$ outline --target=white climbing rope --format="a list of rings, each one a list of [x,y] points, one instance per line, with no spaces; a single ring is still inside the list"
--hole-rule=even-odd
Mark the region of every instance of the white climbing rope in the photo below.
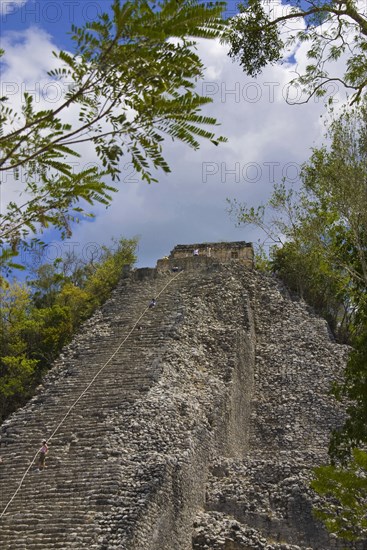
[[[114,352],[110,357],[98,371],[83,391],[70,407],[56,427],[47,441],[50,442],[77,404],[88,391],[98,377],[116,355],[132,333],[149,308],[149,306],[144,309],[144,310],[127,335],[120,343]],[[20,490],[27,475],[34,463],[39,453],[38,450],[24,474],[15,492],[8,502],[4,509],[0,515],[0,519],[4,516],[8,508]],[[172,277],[156,296],[157,299],[164,291],[177,277],[183,273],[183,271],[181,271]]]

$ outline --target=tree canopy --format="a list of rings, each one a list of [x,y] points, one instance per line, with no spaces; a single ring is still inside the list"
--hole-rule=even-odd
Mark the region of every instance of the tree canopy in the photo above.
[[[266,204],[255,207],[233,201],[230,207],[236,216],[239,225],[254,224],[264,232],[266,240],[272,242],[272,266],[292,289],[307,300],[320,313],[325,316],[341,340],[346,339],[355,325],[357,313],[365,310],[366,305],[367,269],[367,198],[366,184],[367,180],[367,103],[363,102],[360,106],[350,110],[346,109],[330,126],[328,133],[331,145],[313,149],[311,157],[301,168],[301,188],[287,188],[285,182],[276,184],[272,195]]]
[[[285,3],[268,3],[261,0],[248,0],[239,4],[239,14],[232,19],[226,35],[231,44],[230,56],[239,61],[245,72],[255,77],[268,63],[272,64],[278,61],[289,62],[290,49],[299,44],[307,43],[308,48],[307,52],[308,64],[303,72],[297,73],[291,84],[299,86],[306,95],[305,102],[314,96],[324,96],[332,85],[346,87],[356,102],[362,96],[367,84],[367,20],[361,4],[354,0],[289,0]],[[344,74],[339,74],[338,60],[344,63]]]
[[[216,145],[225,138],[216,135],[211,128],[217,124],[215,118],[201,115],[201,108],[212,100],[195,92],[195,83],[203,74],[204,65],[195,50],[195,38],[213,39],[220,36],[225,24],[221,16],[225,4],[217,2],[206,5],[194,0],[163,0],[157,4],[150,0],[113,0],[112,11],[101,14],[97,20],[80,27],[72,26],[72,36],[75,46],[73,53],[62,51],[55,54],[58,64],[49,74],[50,79],[65,84],[65,95],[54,109],[38,109],[31,94],[24,92],[20,111],[16,112],[6,97],[0,98],[0,174],[8,172],[25,181],[23,203],[11,202],[0,218],[0,244],[9,246],[3,260],[9,259],[30,234],[39,233],[51,225],[60,230],[63,236],[70,235],[72,223],[89,214],[84,206],[99,203],[108,205],[116,188],[103,178],[108,175],[110,180],[119,180],[120,159],[126,156],[144,181],[154,181],[153,170],[160,169],[168,173],[169,167],[164,158],[162,147],[165,138],[180,140],[196,150],[201,139],[207,139]],[[77,145],[87,142],[91,144],[101,164],[101,169],[94,167],[74,171],[70,158],[80,156]],[[74,121],[65,123],[64,115],[72,108],[78,109]]]

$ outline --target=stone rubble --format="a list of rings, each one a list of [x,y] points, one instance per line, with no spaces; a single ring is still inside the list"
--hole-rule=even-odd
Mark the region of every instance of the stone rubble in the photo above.
[[[198,515],[194,524],[194,537],[193,550],[295,550],[301,550],[300,546],[281,542],[271,542],[262,536],[258,530],[246,526],[230,517],[218,512],[202,513]],[[302,547],[302,550],[312,550],[312,548]]]
[[[206,493],[206,511],[223,515],[223,531],[227,532],[228,516],[240,522],[242,526],[256,528],[262,536],[275,541],[282,540],[297,547],[324,550],[335,548],[367,548],[364,543],[348,545],[327,534],[312,514],[312,506],[319,502],[319,498],[309,487],[313,466],[327,462],[327,448],[331,430],[343,424],[344,412],[329,393],[333,382],[341,377],[349,352],[348,347],[336,344],[332,339],[326,322],[315,315],[305,303],[292,301],[283,285],[272,277],[254,273],[245,287],[250,291],[255,326],[256,340],[254,382],[251,405],[250,433],[249,446],[243,458],[237,459],[217,456],[211,464]],[[216,549],[214,532],[208,523],[212,547]],[[206,548],[196,543],[197,535],[195,531],[193,547]],[[220,516],[216,516],[216,526],[220,527]],[[218,548],[227,548],[226,543]],[[251,548],[263,548],[256,545]]]

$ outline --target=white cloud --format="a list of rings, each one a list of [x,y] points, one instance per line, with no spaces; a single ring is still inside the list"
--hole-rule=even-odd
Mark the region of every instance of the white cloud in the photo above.
[[[138,176],[134,174],[127,158],[123,162],[122,181],[119,192],[108,209],[96,207],[96,221],[83,223],[76,227],[72,239],[82,249],[88,242],[107,243],[112,236],[127,236],[141,235],[140,252],[140,265],[154,265],[157,258],[166,254],[178,243],[225,240],[253,240],[259,237],[253,229],[237,229],[227,214],[226,197],[254,204],[267,200],[275,181],[280,182],[283,175],[296,182],[300,164],[309,158],[311,146],[321,143],[324,130],[320,116],[324,111],[323,102],[312,101],[308,104],[300,106],[287,105],[284,98],[287,84],[292,76],[293,65],[267,67],[259,79],[254,80],[244,75],[240,67],[228,58],[225,47],[216,42],[203,40],[198,44],[198,52],[207,68],[203,82],[198,85],[198,91],[212,97],[214,103],[205,107],[205,113],[216,117],[222,124],[216,131],[227,136],[230,142],[217,147],[205,142],[199,151],[191,151],[184,144],[167,140],[164,151],[173,173],[167,175],[158,172],[159,183],[150,185],[140,182]],[[6,39],[8,66],[5,72],[6,79],[28,86],[35,82],[48,83],[45,72],[54,66],[52,38],[36,29],[30,29],[21,36],[9,35]],[[82,149],[82,163],[97,161],[90,145],[86,145]],[[299,65],[306,62],[305,45],[295,51]],[[65,118],[72,120],[76,111],[69,110]],[[8,184],[7,198],[16,195]]]
[[[25,91],[33,96],[35,108],[39,110],[52,108],[57,100],[56,95],[61,98],[62,90],[58,84],[52,84],[46,72],[55,66],[55,59],[51,52],[56,49],[51,38],[46,32],[32,26],[26,32],[7,32],[2,39],[2,46],[5,51],[4,64],[0,86],[0,96],[8,97],[8,105],[12,107],[15,112],[19,113],[22,105],[22,98]],[[14,181],[12,174],[8,172],[1,176],[1,210],[10,201],[19,201],[19,197],[23,190],[25,183],[25,177],[22,173],[19,181]],[[23,194],[20,201],[25,202]],[[53,96],[47,98],[52,92]]]

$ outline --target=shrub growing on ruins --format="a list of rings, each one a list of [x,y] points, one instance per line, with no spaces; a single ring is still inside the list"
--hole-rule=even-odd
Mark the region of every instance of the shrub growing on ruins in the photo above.
[[[315,472],[316,476],[311,485],[319,495],[329,498],[322,499],[321,503],[315,511],[315,515],[324,522],[328,530],[343,539],[351,541],[366,540],[367,534],[367,452],[356,448],[352,454],[352,460],[344,467],[329,465],[316,468]]]

